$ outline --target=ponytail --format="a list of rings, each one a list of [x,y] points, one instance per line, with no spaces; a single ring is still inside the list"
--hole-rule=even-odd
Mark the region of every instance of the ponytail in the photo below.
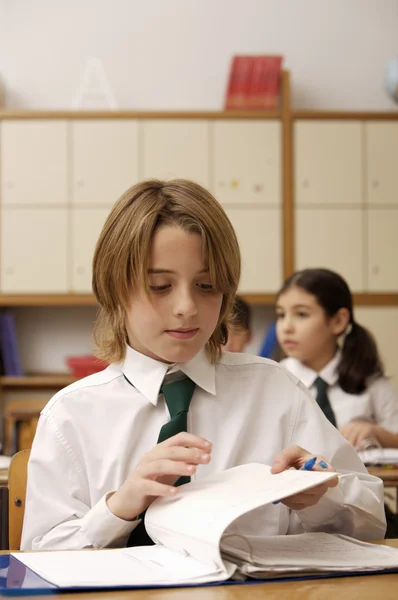
[[[384,374],[383,364],[379,355],[376,343],[372,335],[367,329],[355,322],[351,322],[352,329],[345,338],[342,349],[341,359],[338,368],[338,382],[340,387],[346,392],[352,394],[358,394],[364,392],[367,386],[369,378],[374,377],[382,377]]]

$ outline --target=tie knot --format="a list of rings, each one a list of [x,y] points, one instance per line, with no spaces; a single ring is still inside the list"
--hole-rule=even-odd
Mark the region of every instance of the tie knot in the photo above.
[[[172,418],[182,412],[188,412],[190,403],[194,392],[195,384],[192,380],[186,377],[186,378],[161,385],[161,391],[165,398],[166,403],[170,413],[170,417]]]
[[[328,388],[328,384],[325,380],[318,376],[315,381],[314,384],[318,392],[318,393],[325,392],[327,389]]]

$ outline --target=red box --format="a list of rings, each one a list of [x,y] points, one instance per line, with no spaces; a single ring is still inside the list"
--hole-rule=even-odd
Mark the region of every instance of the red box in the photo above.
[[[66,362],[74,377],[78,378],[82,378],[105,369],[108,365],[107,362],[98,358],[93,355],[86,355],[82,356],[71,356],[66,358]]]

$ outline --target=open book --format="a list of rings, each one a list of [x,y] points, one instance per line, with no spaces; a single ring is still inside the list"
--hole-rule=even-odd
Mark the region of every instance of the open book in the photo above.
[[[294,470],[288,470],[278,474],[270,474],[270,466],[255,463],[239,466],[180,487],[176,497],[158,498],[146,512],[146,529],[156,545],[121,549],[18,553],[11,555],[38,576],[59,588],[92,588],[200,584],[250,576],[264,578],[293,574],[315,572],[378,570],[398,567],[398,550],[360,542],[344,536],[317,533],[267,538],[251,538],[228,533],[228,527],[245,514],[255,509],[312,487],[336,476],[337,473]]]

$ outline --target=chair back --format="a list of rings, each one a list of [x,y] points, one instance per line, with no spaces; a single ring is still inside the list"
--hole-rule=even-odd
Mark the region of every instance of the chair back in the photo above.
[[[23,522],[24,517],[27,479],[27,471],[30,454],[30,449],[26,449],[17,453],[12,457],[9,468],[8,489],[8,527],[9,549],[13,551],[20,549]]]

